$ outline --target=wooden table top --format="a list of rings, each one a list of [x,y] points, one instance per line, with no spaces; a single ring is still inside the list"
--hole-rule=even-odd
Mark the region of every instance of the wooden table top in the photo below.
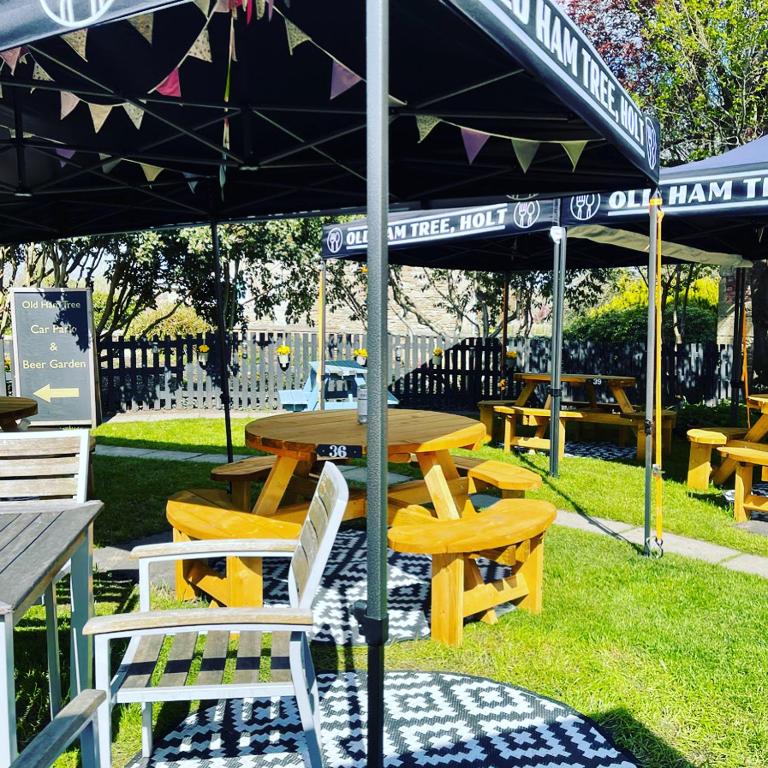
[[[575,384],[591,382],[596,383],[601,382],[610,385],[627,387],[636,385],[636,380],[634,377],[596,374],[561,374],[561,381],[564,383],[570,383]],[[550,383],[551,379],[551,374],[547,373],[529,373],[523,372],[514,374],[513,378],[518,381]]]
[[[26,417],[35,415],[39,409],[36,401],[30,398],[20,397],[6,397],[4,396],[0,398],[0,421],[13,419],[18,420]]]
[[[333,444],[359,446],[365,451],[367,447],[367,425],[358,424],[356,410],[305,412],[271,416],[251,422],[245,428],[247,446],[265,451],[289,453],[303,456],[315,454],[318,445]],[[401,409],[389,409],[388,414],[388,446],[390,455],[446,450],[463,447],[475,447],[485,438],[485,428],[481,422],[466,417],[437,412]]]
[[[747,398],[749,403],[749,404],[760,409],[764,413],[768,412],[768,395],[751,395]]]
[[[0,505],[0,615],[13,613],[20,617],[26,610],[42,593],[47,585],[68,561],[76,549],[82,535],[103,507],[102,502],[94,501],[81,504],[61,500],[61,502],[41,502],[39,506],[22,506],[11,503]]]

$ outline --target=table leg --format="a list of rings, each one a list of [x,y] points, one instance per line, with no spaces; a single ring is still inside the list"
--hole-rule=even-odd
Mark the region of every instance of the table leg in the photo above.
[[[2,616],[2,637],[0,637],[0,668],[2,675],[0,682],[0,768],[7,768],[17,755],[15,695],[13,633],[13,615],[9,613]]]
[[[71,600],[72,604],[70,670],[70,695],[73,699],[79,692],[93,686],[93,648],[91,638],[83,635],[83,628],[93,614],[93,526],[89,525],[81,543],[71,559]],[[81,752],[83,768],[95,768],[94,753],[90,737],[86,735],[81,741]]]
[[[92,686],[92,642],[81,631],[93,614],[92,525],[90,526],[81,543],[71,559],[71,587],[72,615],[71,626],[72,636],[70,660],[71,664],[71,674],[70,694],[73,699],[81,691]]]
[[[276,513],[298,464],[297,458],[284,456],[279,456],[270,472],[252,510],[253,514],[268,516]]]
[[[451,519],[456,520],[460,518],[455,499],[454,499],[444,473],[443,465],[446,461],[445,456],[440,456],[441,452],[428,452],[416,454],[432,502],[434,506],[437,518],[447,520]],[[453,465],[449,453],[447,462]],[[458,474],[453,466],[453,471]]]
[[[463,633],[464,558],[459,554],[449,554],[443,555],[433,554],[432,561],[431,634],[433,640],[453,646],[461,645]]]
[[[9,418],[11,419],[6,419],[0,420],[0,431],[7,432],[16,432],[20,431],[17,423],[15,419]]]
[[[46,589],[43,600],[45,608],[47,649],[49,698],[49,705],[51,718],[55,717],[61,707],[61,678],[58,633],[57,617],[56,585],[54,580]]]
[[[516,406],[525,406],[530,397],[534,392],[536,387],[539,382],[531,381],[525,382],[525,384],[520,394],[514,404]]]

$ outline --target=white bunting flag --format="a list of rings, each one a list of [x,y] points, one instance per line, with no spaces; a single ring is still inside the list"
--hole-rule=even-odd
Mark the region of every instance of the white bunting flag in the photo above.
[[[563,148],[568,155],[571,161],[573,170],[575,171],[577,165],[587,143],[586,139],[577,141],[568,141],[560,142]]]
[[[133,17],[128,19],[129,22],[147,41],[151,45],[153,41],[153,31],[154,15],[150,13]]]
[[[140,130],[144,115],[144,111],[142,108],[131,103],[124,103],[123,107],[126,113],[137,130]]]
[[[209,14],[210,4],[210,0],[194,0],[194,3],[207,18]]]
[[[61,106],[60,111],[60,119],[64,119],[72,112],[79,102],[81,100],[76,95],[70,92],[62,91],[60,95]]]
[[[86,51],[87,37],[87,29],[82,29],[63,35],[62,34],[62,39],[70,45],[81,58],[87,61]]]
[[[99,133],[105,122],[112,110],[113,106],[111,105],[105,105],[88,103],[88,105],[92,119],[95,133]]]
[[[209,35],[207,28],[204,28],[191,47],[188,52],[189,56],[208,62],[212,62],[212,58]]]
[[[540,146],[540,142],[531,140],[515,138],[511,140],[516,157],[524,173],[526,173],[536,155]]]

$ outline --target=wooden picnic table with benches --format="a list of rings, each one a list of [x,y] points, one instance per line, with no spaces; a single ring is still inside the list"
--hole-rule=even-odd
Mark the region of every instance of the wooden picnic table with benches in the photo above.
[[[620,428],[620,441],[626,429],[636,432],[637,462],[643,462],[645,457],[645,446],[644,413],[631,404],[626,391],[637,383],[635,377],[592,374],[562,374],[562,382],[583,390],[586,399],[579,401],[563,401],[560,413],[559,450],[561,457],[565,450],[566,423],[585,423],[609,425]],[[548,394],[543,407],[533,407],[528,404],[538,386],[551,383],[551,375],[547,373],[516,373],[513,379],[523,383],[523,389],[512,405],[495,405],[494,411],[503,415],[505,420],[504,441],[504,451],[509,452],[513,446],[543,450],[550,450],[550,440],[546,436],[551,416],[551,398]],[[665,410],[662,414],[664,449],[669,450],[671,446],[671,434],[675,419],[674,411]],[[606,386],[613,398],[613,402],[600,402],[597,396],[597,387]],[[533,436],[520,435],[517,430],[518,425],[536,428]]]
[[[22,419],[36,415],[38,410],[38,406],[36,401],[30,398],[22,397],[8,397],[2,396],[0,399],[0,431],[11,432],[18,431],[18,422]]]

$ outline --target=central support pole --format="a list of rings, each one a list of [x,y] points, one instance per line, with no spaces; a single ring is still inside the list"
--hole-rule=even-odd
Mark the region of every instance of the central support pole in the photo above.
[[[367,767],[376,768],[383,766],[384,706],[384,648],[388,635],[387,594],[387,417],[388,347],[387,339],[388,249],[387,235],[389,184],[389,0],[366,0],[367,71],[367,123],[368,319],[368,435],[367,558],[368,584],[363,626],[368,648],[368,744]]]
[[[321,255],[320,260],[319,293],[318,291],[318,330],[317,334],[318,350],[317,376],[318,386],[318,407],[321,411],[325,409],[325,361],[326,313],[326,264]]]
[[[221,381],[221,400],[224,410],[225,427],[228,463],[233,463],[233,448],[230,410],[231,406],[229,384],[229,349],[225,319],[222,285],[222,275],[219,234],[217,222],[213,221],[211,225],[211,231],[214,261],[214,273],[217,319],[217,330],[219,354],[219,362]]]
[[[734,319],[734,329],[732,355],[730,423],[734,426],[738,426],[740,391],[742,384],[742,372],[743,368],[742,347],[745,293],[746,283],[746,276],[744,268],[736,268],[735,274]]]
[[[562,395],[562,319],[564,303],[565,263],[565,242],[566,232],[563,227],[555,226],[550,229],[550,235],[553,242],[553,269],[552,292],[553,307],[552,314],[551,359],[551,378],[549,391],[550,401],[550,431],[549,474],[553,477],[559,477],[560,414]],[[556,216],[559,221],[559,200]]]

